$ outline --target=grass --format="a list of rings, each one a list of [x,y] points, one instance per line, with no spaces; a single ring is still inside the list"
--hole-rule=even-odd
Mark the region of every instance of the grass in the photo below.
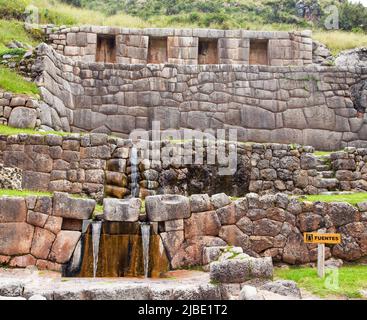
[[[6,91],[15,93],[20,94],[25,94],[36,97],[39,93],[37,86],[33,83],[25,80],[19,75],[15,72],[8,69],[0,66],[0,88]]]
[[[14,190],[4,189],[0,189],[0,197],[8,196],[9,197],[16,197],[35,196],[52,196],[52,193],[50,192],[33,191],[29,190]]]
[[[301,198],[303,200],[314,202],[320,201],[321,202],[346,202],[351,204],[354,205],[358,204],[358,203],[367,201],[367,192],[359,192],[361,193],[341,194],[328,194],[322,195],[324,194],[316,195],[308,195]]]
[[[342,50],[352,49],[358,47],[367,47],[367,34],[363,33],[357,33],[342,31],[316,31],[312,34],[314,39],[323,43],[329,48],[334,56],[338,54]]]
[[[324,156],[331,156],[329,155],[335,151],[315,151],[314,154],[316,156],[321,156],[319,157]]]
[[[134,17],[126,14],[120,13],[112,16],[108,16],[100,12],[93,10],[89,10],[85,8],[78,8],[58,1],[42,0],[33,0],[31,3],[40,9],[40,23],[52,23],[58,25],[65,25],[69,26],[74,25],[84,25],[88,24],[95,25],[118,26],[137,28],[143,28],[152,26],[149,23],[137,17]]]
[[[279,268],[275,268],[275,278],[282,279],[293,280],[301,287],[314,294],[324,298],[331,297],[331,296],[353,298],[363,298],[359,291],[359,290],[367,288],[367,265],[350,265],[339,268],[338,285],[334,288],[328,288],[328,280],[332,279],[327,277],[324,279],[318,278],[316,268],[304,267],[292,267],[288,269]]]
[[[0,19],[0,54],[7,49],[6,45],[13,40],[17,40],[23,43],[25,43],[33,46],[37,45],[38,41],[31,36],[24,28],[22,21]]]
[[[52,131],[39,131],[32,129],[27,129],[15,128],[5,125],[0,125],[0,135],[5,135],[5,136],[22,134],[35,135],[45,135],[52,134],[62,136],[67,136],[73,134],[68,132]]]

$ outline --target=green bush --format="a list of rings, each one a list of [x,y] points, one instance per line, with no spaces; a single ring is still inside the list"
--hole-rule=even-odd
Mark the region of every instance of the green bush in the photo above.
[[[23,17],[26,7],[30,4],[30,0],[0,0],[0,18],[5,18],[12,19],[10,18],[20,19]]]

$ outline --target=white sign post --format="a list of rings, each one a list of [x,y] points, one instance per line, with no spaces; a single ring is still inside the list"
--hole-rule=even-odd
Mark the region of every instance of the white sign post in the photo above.
[[[317,265],[318,275],[320,278],[324,278],[325,276],[325,244],[318,244],[318,256]]]

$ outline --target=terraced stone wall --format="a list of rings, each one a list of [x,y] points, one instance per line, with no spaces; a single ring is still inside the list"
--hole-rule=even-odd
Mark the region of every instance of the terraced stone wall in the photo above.
[[[338,150],[347,146],[367,147],[367,123],[364,115],[365,105],[360,104],[367,92],[357,90],[367,78],[366,69],[354,68],[320,67],[315,65],[303,67],[287,67],[232,65],[170,65],[110,64],[77,62],[69,57],[58,54],[48,46],[44,45],[38,48],[38,59],[33,69],[39,73],[37,80],[44,102],[40,104],[42,128],[78,132],[97,132],[108,133],[126,138],[135,129],[151,130],[153,120],[160,121],[160,130],[185,128],[203,130],[211,129],[215,134],[217,129],[237,129],[238,139],[244,141],[283,143],[295,143],[314,146],[317,150]]]

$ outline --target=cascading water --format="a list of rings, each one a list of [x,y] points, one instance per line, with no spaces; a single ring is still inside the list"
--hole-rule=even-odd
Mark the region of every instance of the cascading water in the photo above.
[[[150,230],[151,226],[150,223],[144,222],[140,224],[142,237],[143,254],[144,268],[144,275],[146,279],[148,277],[149,269],[149,255],[150,235]]]
[[[92,231],[92,235],[93,255],[93,277],[96,277],[98,264],[99,247],[100,243],[100,238],[102,225],[102,221],[95,221],[91,223]]]
[[[139,192],[138,179],[139,175],[138,166],[138,157],[137,148],[132,146],[130,159],[131,165],[131,197],[135,198],[139,196]]]

